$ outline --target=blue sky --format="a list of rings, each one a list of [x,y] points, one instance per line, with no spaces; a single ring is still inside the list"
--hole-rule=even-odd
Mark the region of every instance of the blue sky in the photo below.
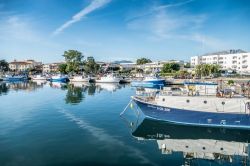
[[[190,56],[198,55],[204,53],[229,49],[242,49],[250,52],[250,1],[246,0],[0,0],[0,59],[5,59],[9,61],[15,59],[19,60],[30,59],[46,62],[64,61],[62,55],[65,50],[74,49],[81,51],[86,56],[94,56],[96,60],[103,61],[124,60],[135,60],[141,57],[145,57],[155,60],[178,59],[189,60]]]

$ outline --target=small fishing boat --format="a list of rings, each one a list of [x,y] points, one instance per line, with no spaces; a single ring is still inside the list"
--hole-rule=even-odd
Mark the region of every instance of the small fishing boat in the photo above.
[[[140,109],[147,118],[166,121],[171,123],[183,125],[201,126],[231,128],[250,129],[250,99],[241,94],[237,94],[229,89],[218,90],[218,84],[214,83],[208,83],[204,82],[199,83],[185,83],[185,86],[182,91],[177,93],[168,88],[165,88],[157,93],[140,96],[132,96],[132,101],[135,102]]]
[[[50,81],[53,82],[68,82],[68,77],[64,75],[54,75],[56,76],[51,76]]]
[[[108,74],[99,78],[96,79],[95,82],[100,83],[119,83],[121,80],[122,79],[118,76],[112,73],[110,74]]]
[[[47,77],[44,75],[35,75],[30,78],[33,80],[47,80]]]
[[[68,79],[72,82],[89,82],[90,81],[90,77],[86,77],[86,76],[81,75],[79,76],[74,76]]]
[[[23,81],[28,80],[28,77],[25,75],[7,75],[1,79],[3,79],[3,81]]]
[[[137,81],[133,81],[132,80],[131,85],[136,87],[140,86],[145,87],[163,86],[167,84],[166,80],[161,78],[157,75],[152,75],[154,76],[147,76],[142,79],[144,80]]]

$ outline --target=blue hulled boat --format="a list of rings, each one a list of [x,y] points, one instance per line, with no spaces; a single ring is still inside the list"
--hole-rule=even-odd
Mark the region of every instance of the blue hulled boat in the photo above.
[[[50,79],[51,82],[68,82],[69,80],[67,76],[61,75],[54,75],[56,76],[52,76]]]
[[[28,80],[28,77],[25,75],[6,75],[3,79],[3,81],[23,81]]]
[[[196,84],[190,83],[192,84],[186,84],[185,89],[177,92],[169,90],[168,88],[164,88],[160,93],[154,93],[157,95],[139,96],[132,96],[132,99],[137,105],[147,118],[166,121],[172,123],[186,125],[201,126],[218,127],[235,128],[246,129],[250,129],[250,100],[242,95],[237,95],[232,91],[218,91],[217,84],[213,83],[202,83]]]
[[[140,81],[135,81],[131,82],[131,85],[137,87],[139,86],[146,87],[162,86],[166,85],[166,80],[159,77],[160,76],[154,75],[156,76],[150,76],[144,77],[144,79]]]

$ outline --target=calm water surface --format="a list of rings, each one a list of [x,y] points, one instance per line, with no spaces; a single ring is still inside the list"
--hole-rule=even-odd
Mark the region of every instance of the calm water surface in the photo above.
[[[118,116],[130,101],[130,96],[135,94],[136,89],[128,85],[108,84],[67,84],[39,82],[19,83],[2,83],[0,85],[0,166],[35,166],[102,165],[249,165],[249,152],[248,143],[250,139],[249,132],[245,131],[204,128],[177,126],[161,122],[144,119],[142,112],[137,117],[136,106],[131,104],[122,117]]]

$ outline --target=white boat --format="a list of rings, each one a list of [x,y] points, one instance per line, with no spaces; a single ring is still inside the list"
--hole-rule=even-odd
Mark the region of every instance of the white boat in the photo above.
[[[164,88],[160,93],[156,94],[148,94],[148,96],[133,96],[132,99],[138,106],[142,111],[147,118],[161,120],[177,124],[199,126],[223,127],[224,128],[233,128],[250,129],[250,100],[242,95],[236,94],[232,91],[225,90],[219,91],[216,83],[186,83],[186,89],[179,91],[174,91]]]
[[[90,77],[80,76],[74,76],[69,79],[71,82],[89,82],[90,81]]]
[[[47,80],[47,77],[43,75],[34,75],[33,77],[32,75],[32,80]]]
[[[100,77],[98,80],[98,77],[95,81],[95,82],[100,83],[119,83],[121,80],[121,78],[113,74],[108,74],[108,75]]]

